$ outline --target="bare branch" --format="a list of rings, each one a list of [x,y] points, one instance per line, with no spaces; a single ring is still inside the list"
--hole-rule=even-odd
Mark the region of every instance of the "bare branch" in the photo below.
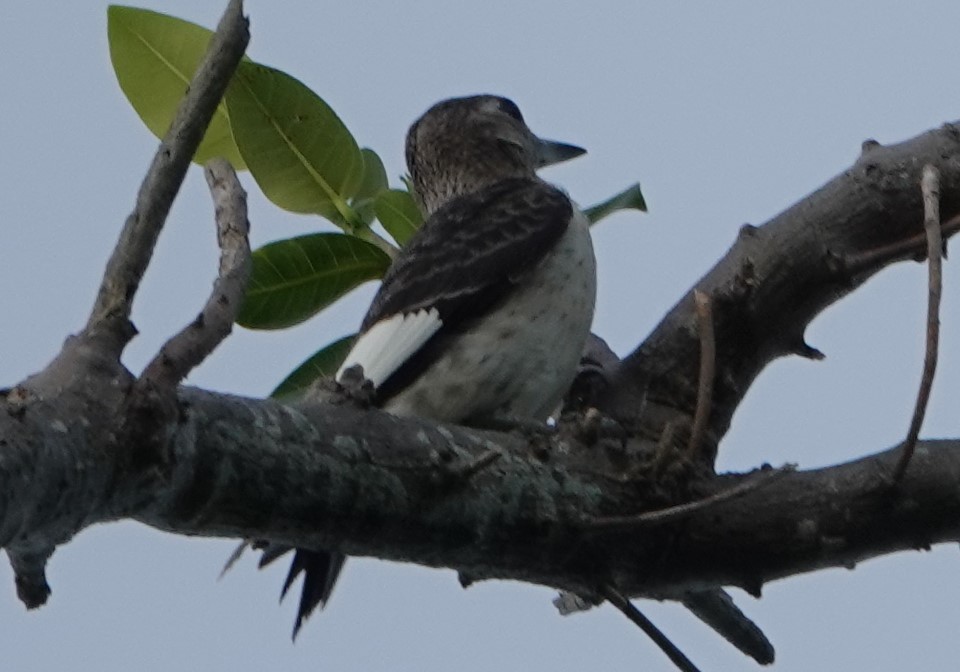
[[[717,492],[707,497],[689,502],[632,516],[612,516],[586,521],[583,525],[587,531],[602,532],[622,530],[629,528],[634,530],[666,523],[675,523],[684,518],[724,502],[744,495],[758,488],[768,485],[787,473],[795,471],[795,465],[787,465],[775,470],[763,470],[734,486]]]
[[[713,304],[717,355],[716,380],[707,436],[718,440],[726,433],[735,409],[765,366],[778,357],[794,354],[818,356],[804,341],[805,328],[818,313],[853,290],[890,263],[922,252],[922,241],[916,238],[916,224],[923,210],[920,191],[916,189],[922,166],[929,163],[941,170],[942,217],[950,223],[960,212],[960,125],[948,124],[901,143],[885,147],[873,142],[854,165],[762,226],[744,225],[732,249],[693,286],[710,295]],[[698,397],[697,368],[699,344],[696,307],[689,292],[675,305],[645,341],[620,363],[613,381],[592,403],[627,426],[642,424],[647,435],[660,437],[665,422],[693,417]],[[956,232],[960,226],[952,222],[943,237]]]
[[[172,389],[186,377],[190,370],[201,363],[232,331],[232,326],[240,309],[251,270],[251,257],[248,239],[249,225],[247,217],[246,196],[233,169],[227,161],[219,159],[207,163],[205,173],[215,205],[218,243],[221,249],[219,275],[204,308],[194,321],[169,340],[144,370],[142,377],[155,385]]]
[[[908,259],[926,251],[929,238],[925,230],[924,232],[887,245],[866,251],[857,255],[851,255],[845,258],[843,263],[850,274],[854,275],[874,269],[878,266],[894,262]],[[940,228],[941,238],[946,238],[960,231],[960,215],[956,215],[944,222]]]
[[[940,219],[940,175],[938,169],[929,164],[924,166],[921,181],[921,187],[924,205],[924,225],[927,242],[928,270],[928,304],[926,324],[926,348],[921,380],[914,411],[908,433],[903,446],[901,456],[893,473],[893,482],[897,483],[902,479],[908,467],[913,454],[929,401],[938,358],[940,322],[939,318],[942,289],[942,254],[943,248]]]
[[[117,357],[135,332],[129,321],[133,299],[152,255],[157,239],[194,154],[238,64],[249,41],[248,21],[243,17],[241,0],[231,0],[178,109],[170,128],[162,141],[140,188],[134,210],[127,218],[117,244],[108,262],[99,291],[84,333],[112,331],[111,347]]]

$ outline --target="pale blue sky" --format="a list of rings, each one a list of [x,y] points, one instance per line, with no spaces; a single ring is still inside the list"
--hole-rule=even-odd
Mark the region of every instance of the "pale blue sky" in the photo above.
[[[589,155],[545,173],[586,205],[639,179],[651,209],[647,216],[619,215],[595,230],[601,291],[595,327],[622,355],[634,346],[687,287],[731,244],[741,223],[761,223],[850,165],[866,137],[893,143],[960,116],[960,5],[952,1],[807,3],[557,2],[273,2],[249,0],[253,58],[291,72],[326,98],[362,143],[379,150],[392,177],[401,174],[405,128],[430,104],[447,96],[489,91],[514,97],[535,133],[588,147]],[[554,613],[549,590],[502,582],[461,590],[452,573],[366,560],[351,561],[327,611],[314,617],[291,646],[294,603],[275,606],[285,568],[258,574],[249,558],[222,581],[215,578],[234,542],[184,539],[126,522],[89,529],[54,555],[47,572],[54,591],[48,606],[27,614],[17,600],[9,567],[0,562],[0,648],[5,669],[27,672],[53,670],[323,670],[352,671],[673,669],[647,639],[610,608],[563,620]],[[156,143],[121,95],[109,64],[105,2],[35,3],[20,0],[0,8],[0,261],[5,289],[0,296],[0,384],[10,384],[44,365],[86,317],[99,277]],[[905,264],[884,273],[813,323],[808,340],[829,355],[824,363],[785,359],[770,367],[751,390],[720,450],[723,469],[792,461],[806,468],[850,459],[896,443],[908,425],[922,359],[925,276],[921,265]],[[770,584],[759,602],[738,592],[737,601],[765,630],[778,648],[776,671],[954,669],[960,656],[960,556],[953,545]],[[167,336],[195,315],[215,274],[216,254],[209,199],[199,170],[193,169],[177,202],[135,308],[140,335],[127,353],[127,364],[137,371]],[[291,368],[327,341],[356,329],[373,289],[367,286],[319,318],[286,333],[238,332],[190,378],[192,384],[261,397]],[[960,275],[947,264],[942,359],[924,436],[960,435],[956,401],[960,394]],[[643,609],[706,671],[757,668],[677,606],[648,604]],[[281,212],[265,201],[248,177],[254,243],[314,230],[319,221]],[[212,26],[226,3],[144,0],[143,5]]]

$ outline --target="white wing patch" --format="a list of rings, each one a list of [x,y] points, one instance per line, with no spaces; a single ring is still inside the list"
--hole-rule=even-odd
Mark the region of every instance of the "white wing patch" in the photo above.
[[[440,329],[442,322],[436,308],[405,314],[395,314],[378,322],[361,335],[337,372],[338,381],[346,369],[357,364],[362,366],[365,378],[371,380],[377,388],[398,369]]]

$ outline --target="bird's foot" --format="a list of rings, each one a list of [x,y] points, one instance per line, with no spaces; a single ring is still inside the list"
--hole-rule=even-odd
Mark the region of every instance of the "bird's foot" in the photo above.
[[[329,403],[335,405],[351,405],[361,409],[369,408],[375,405],[375,389],[372,382],[364,377],[363,369],[358,364],[345,370],[338,381],[327,377],[317,379],[312,383],[300,401],[304,403]]]

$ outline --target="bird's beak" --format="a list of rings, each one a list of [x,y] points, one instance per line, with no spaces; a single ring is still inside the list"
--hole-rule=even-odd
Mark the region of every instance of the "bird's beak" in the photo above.
[[[538,167],[542,167],[562,162],[577,157],[586,153],[586,150],[577,146],[548,140],[538,139],[537,152],[537,163]]]

